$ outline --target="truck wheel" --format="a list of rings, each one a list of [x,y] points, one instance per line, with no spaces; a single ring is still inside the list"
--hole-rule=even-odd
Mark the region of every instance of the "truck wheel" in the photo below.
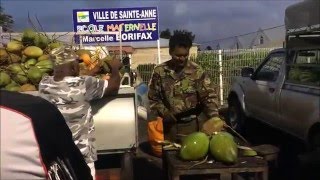
[[[232,128],[238,132],[243,132],[243,127],[245,116],[245,114],[244,114],[241,106],[239,101],[235,98],[233,98],[229,101],[228,108],[228,116],[227,121],[228,125],[232,127]]]

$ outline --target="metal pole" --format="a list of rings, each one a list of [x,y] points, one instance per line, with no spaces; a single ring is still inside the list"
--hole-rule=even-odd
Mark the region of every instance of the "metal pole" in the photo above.
[[[222,66],[222,50],[219,50],[219,78],[220,94],[220,104],[222,107],[224,103],[223,102],[224,98],[223,100],[223,79],[222,72],[223,74],[222,69],[223,71]]]
[[[120,58],[122,61],[122,25],[120,25],[119,36],[120,34],[120,41],[119,39],[120,43]]]
[[[157,40],[158,56],[158,60],[157,63],[160,64],[161,62],[160,48],[160,39]]]
[[[0,39],[1,37],[0,41],[1,39],[0,46],[1,44],[0,48],[2,46],[3,40],[3,29],[1,25],[0,27]]]
[[[82,39],[82,35],[79,35],[80,45],[81,50],[83,47]]]

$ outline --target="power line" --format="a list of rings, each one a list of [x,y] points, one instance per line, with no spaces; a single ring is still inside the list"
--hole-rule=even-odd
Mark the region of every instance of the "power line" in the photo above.
[[[243,34],[232,36],[227,37],[223,38],[216,39],[208,41],[203,42],[199,42],[199,44],[206,44],[218,41],[221,41],[226,39],[230,39],[232,38],[244,36],[259,32],[259,30],[257,31],[248,33],[244,34]],[[262,31],[274,29],[285,26],[286,25],[280,25],[276,26],[264,29],[261,29]]]

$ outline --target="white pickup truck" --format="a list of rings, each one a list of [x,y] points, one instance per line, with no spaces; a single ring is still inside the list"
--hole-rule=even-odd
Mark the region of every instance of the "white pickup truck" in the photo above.
[[[241,131],[243,127],[245,119],[249,117],[256,119],[297,137],[303,140],[312,147],[320,147],[320,10],[320,1],[316,0],[309,0],[291,6],[286,9],[286,47],[282,49],[272,50],[262,63],[255,69],[248,67],[242,69],[241,73],[241,77],[236,77],[228,97],[228,102],[229,106],[228,110],[229,114],[228,122],[234,128]]]

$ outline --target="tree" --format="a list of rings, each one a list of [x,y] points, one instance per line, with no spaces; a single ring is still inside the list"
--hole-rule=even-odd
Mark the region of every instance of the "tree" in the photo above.
[[[160,38],[169,39],[170,39],[171,35],[171,31],[167,28],[166,30],[162,31],[161,30],[160,37]]]
[[[170,39],[170,38],[172,35],[170,29],[167,28],[166,30],[160,32],[160,38],[169,39]],[[173,33],[173,35],[177,33],[185,33],[189,35],[192,41],[194,41],[195,37],[195,36],[192,32],[185,30],[174,30]]]
[[[206,49],[207,50],[212,50],[212,47],[211,46],[207,46]]]
[[[4,13],[4,7],[3,9],[1,5],[0,7],[0,26],[2,26],[4,32],[8,32],[12,31],[12,27],[14,22],[11,15],[8,15]]]

